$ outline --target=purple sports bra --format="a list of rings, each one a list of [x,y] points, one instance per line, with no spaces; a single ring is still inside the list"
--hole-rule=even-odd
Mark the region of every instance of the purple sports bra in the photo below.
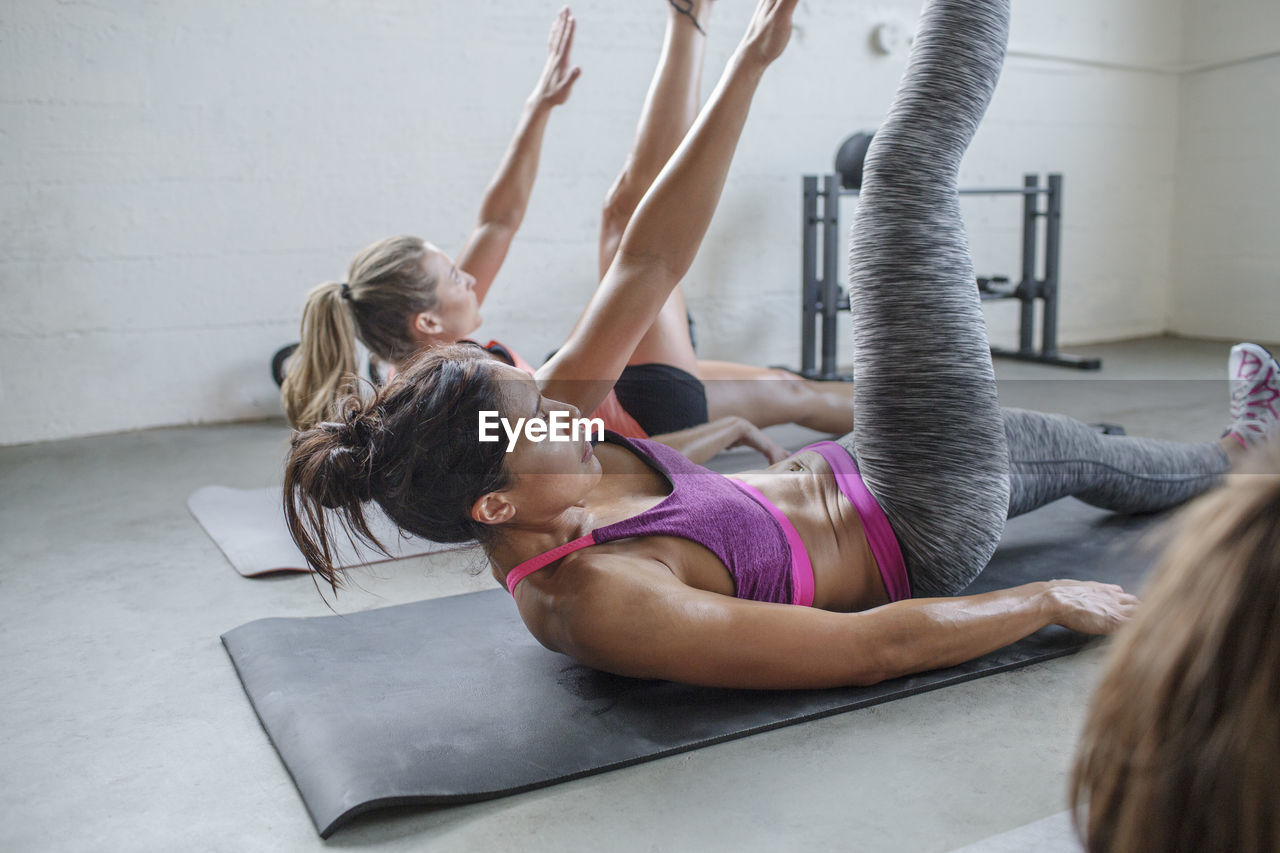
[[[661,535],[682,537],[703,545],[723,562],[733,579],[736,598],[811,606],[814,594],[814,578],[808,553],[790,520],[754,487],[697,465],[673,449],[652,440],[630,439],[606,431],[606,441],[626,447],[666,478],[672,488],[669,495],[649,510],[610,525],[596,528],[586,535],[523,562],[510,571],[505,579],[511,594],[525,577],[570,553],[592,545],[630,537]],[[834,470],[839,488],[852,501],[862,521],[892,601],[910,596],[903,559],[887,520],[861,480],[852,457],[835,442],[823,442],[804,448],[818,451]]]

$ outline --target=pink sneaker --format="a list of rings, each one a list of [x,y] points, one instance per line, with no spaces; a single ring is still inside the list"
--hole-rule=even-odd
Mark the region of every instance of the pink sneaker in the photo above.
[[[1245,447],[1256,445],[1280,424],[1280,363],[1263,347],[1250,343],[1241,343],[1231,349],[1228,368],[1230,387],[1230,415],[1232,422],[1225,435],[1233,437]]]

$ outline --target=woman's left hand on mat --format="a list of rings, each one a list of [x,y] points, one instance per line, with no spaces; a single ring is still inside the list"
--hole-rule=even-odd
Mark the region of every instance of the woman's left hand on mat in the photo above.
[[[1047,599],[1054,610],[1052,621],[1056,624],[1087,634],[1110,634],[1131,618],[1139,603],[1139,598],[1126,592],[1118,585],[1085,581],[1055,580],[1047,583]]]

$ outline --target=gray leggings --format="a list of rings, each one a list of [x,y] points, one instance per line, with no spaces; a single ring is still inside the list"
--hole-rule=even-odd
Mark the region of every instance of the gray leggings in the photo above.
[[[1227,468],[1226,453],[1215,443],[1188,445],[1134,438],[1102,436],[1070,418],[999,408],[985,324],[958,205],[958,166],[985,110],[999,76],[1008,30],[1008,0],[929,0],[909,61],[886,121],[876,133],[866,159],[862,191],[853,223],[850,256],[850,295],[854,327],[855,430],[840,442],[857,458],[863,480],[882,507],[899,541],[914,596],[947,595],[963,590],[986,565],[1000,539],[1006,518],[1069,495],[1118,511],[1152,511],[1181,502],[1210,487]]]

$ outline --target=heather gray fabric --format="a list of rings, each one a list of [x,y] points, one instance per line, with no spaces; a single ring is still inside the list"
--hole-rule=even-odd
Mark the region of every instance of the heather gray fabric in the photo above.
[[[1230,466],[1228,457],[1218,442],[1180,443],[1137,437],[1104,435],[1086,425],[1065,416],[1005,408],[1005,428],[1010,454],[1010,500],[1008,514],[1011,518],[1068,495],[1100,508],[1123,513],[1155,512],[1184,502],[1215,485]]]
[[[1008,0],[933,0],[925,8],[906,71],[886,119],[874,136],[864,166],[863,186],[853,222],[850,255],[850,296],[854,330],[855,430],[840,442],[855,453],[864,482],[883,508],[903,550],[914,596],[956,592],[955,578],[977,576],[1000,540],[1008,506],[1009,485],[1006,442],[979,294],[960,215],[957,182],[958,166],[992,95],[1000,72],[1008,31]]]
[[[290,537],[284,516],[282,488],[236,489],[220,486],[206,486],[197,490],[186,500],[189,511],[239,573],[249,578],[279,572],[308,572],[304,557]],[[335,543],[337,564],[347,568],[384,561],[460,549],[466,545],[436,543],[405,534],[379,511],[371,519],[371,528],[391,554],[385,555],[360,543],[354,543],[340,537]]]
[[[1069,495],[1118,512],[1150,511],[1179,503],[1210,487],[1227,468],[1226,454],[1215,444],[1182,445],[1145,439],[1105,436],[1067,417],[1000,409],[981,304],[959,210],[957,187],[958,166],[992,95],[1001,68],[1008,29],[1008,0],[933,0],[926,7],[911,57],[886,121],[876,133],[866,159],[861,195],[851,231],[850,292],[854,331],[856,429],[840,441],[857,459],[863,480],[882,507],[899,541],[914,596],[950,595],[964,588],[978,575],[999,543],[1006,518]]]

